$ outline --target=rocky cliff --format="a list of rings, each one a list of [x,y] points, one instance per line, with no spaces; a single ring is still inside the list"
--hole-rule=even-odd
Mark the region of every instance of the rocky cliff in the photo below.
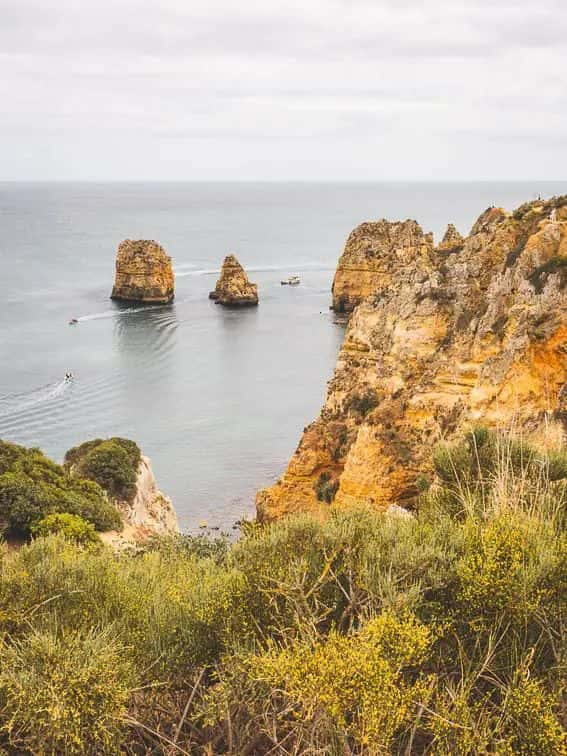
[[[362,502],[381,508],[392,502],[409,503],[415,497],[418,477],[426,473],[431,446],[476,424],[498,427],[512,427],[526,434],[537,434],[544,427],[554,427],[562,435],[567,417],[567,197],[524,204],[511,214],[494,206],[482,214],[465,240],[451,226],[438,248],[416,222],[363,224],[350,235],[333,284],[333,300],[337,309],[347,309],[366,296],[352,314],[324,406],[318,419],[307,427],[281,481],[257,495],[258,516],[268,518],[295,511]]]
[[[350,312],[365,298],[372,293],[386,289],[390,286],[394,272],[400,267],[421,255],[425,255],[433,248],[433,238],[431,234],[424,234],[418,223],[412,220],[393,223],[383,220],[364,223],[353,230],[347,240],[344,251],[339,261],[332,287],[333,309],[338,312]]]
[[[102,539],[109,544],[120,547],[126,545],[139,543],[150,537],[158,535],[173,535],[179,532],[179,528],[175,510],[170,499],[159,490],[156,481],[149,458],[142,455],[137,473],[135,497],[130,501],[116,501],[115,503],[122,515],[124,522],[124,529],[120,532],[110,532],[100,534]]]
[[[210,293],[209,297],[221,305],[230,306],[252,306],[258,304],[258,296],[257,285],[250,282],[245,271],[235,256],[231,254],[225,258],[215,289]]]
[[[126,239],[119,245],[116,258],[115,281],[111,296],[112,299],[150,303],[167,303],[172,301],[174,297],[174,277],[171,260],[162,247],[156,242],[152,240],[134,240]]]

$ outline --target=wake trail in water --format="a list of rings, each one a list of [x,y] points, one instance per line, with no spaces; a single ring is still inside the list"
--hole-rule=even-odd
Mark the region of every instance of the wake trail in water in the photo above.
[[[51,401],[60,397],[71,387],[71,382],[64,379],[54,383],[50,383],[26,393],[12,393],[0,397],[0,417],[6,416],[21,412],[36,405]]]
[[[170,307],[170,304],[165,304],[161,305],[146,305],[139,307],[131,307],[123,309],[118,309],[106,310],[96,313],[89,314],[78,317],[77,320],[79,323],[84,322],[89,322],[95,320],[122,317],[141,312],[147,312],[157,310],[159,310]]]
[[[245,269],[247,272],[256,273],[282,272],[292,270],[302,272],[319,272],[335,269],[330,265],[325,265],[321,263],[305,263],[292,266],[284,266],[280,265],[274,266],[246,266]],[[220,273],[220,269],[200,269],[184,270],[183,266],[175,269],[175,276],[178,278],[190,276],[200,276],[215,275]]]

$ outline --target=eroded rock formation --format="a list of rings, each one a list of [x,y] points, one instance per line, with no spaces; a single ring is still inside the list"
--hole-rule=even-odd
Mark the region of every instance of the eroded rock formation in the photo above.
[[[120,532],[100,533],[101,538],[108,543],[119,547],[129,544],[136,544],[144,541],[153,536],[173,535],[179,532],[176,512],[170,499],[158,489],[156,481],[149,458],[142,455],[138,469],[136,484],[136,492],[132,501],[119,501],[115,502],[124,519],[124,529]]]
[[[479,217],[467,239],[459,239],[452,229],[437,249],[415,222],[364,224],[351,234],[336,274],[333,295],[336,302],[350,305],[369,288],[374,291],[352,313],[325,404],[318,419],[307,427],[281,481],[257,495],[258,516],[270,518],[294,511],[365,502],[382,509],[392,502],[407,503],[415,497],[417,475],[427,474],[431,447],[441,439],[456,436],[475,424],[519,430],[535,436],[545,426],[563,434],[567,412],[567,197],[528,203],[510,214],[499,208],[490,208]],[[372,266],[356,268],[364,273],[361,280],[352,275],[356,264],[372,259]]]
[[[390,286],[392,275],[398,267],[418,256],[426,255],[433,247],[433,238],[431,234],[424,234],[419,224],[412,220],[401,222],[391,222],[383,219],[376,222],[367,222],[360,225],[352,231],[347,240],[343,254],[340,258],[332,287],[333,307],[336,312],[350,312],[371,293],[386,289]]]
[[[258,304],[258,296],[257,285],[250,282],[244,269],[234,255],[230,254],[225,259],[223,263],[218,281],[214,290],[210,292],[209,297],[221,305],[230,306],[252,306]]]
[[[172,301],[174,297],[174,277],[171,260],[163,248],[156,242],[152,240],[134,240],[126,239],[119,245],[116,258],[115,280],[111,298],[116,300],[135,301],[147,303],[167,303]]]

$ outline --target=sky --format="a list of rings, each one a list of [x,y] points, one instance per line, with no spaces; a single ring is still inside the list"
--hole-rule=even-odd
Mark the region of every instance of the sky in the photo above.
[[[0,180],[496,180],[567,179],[567,1],[555,0],[184,0],[0,0]]]

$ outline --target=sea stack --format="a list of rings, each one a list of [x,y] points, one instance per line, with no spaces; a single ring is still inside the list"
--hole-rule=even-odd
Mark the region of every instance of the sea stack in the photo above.
[[[245,271],[235,256],[230,254],[224,260],[218,281],[214,290],[209,294],[209,298],[214,300],[219,304],[226,306],[254,306],[258,304],[258,296],[257,285],[250,282]]]
[[[159,243],[152,240],[134,240],[126,239],[120,243],[117,253],[116,262],[115,280],[111,298],[116,300],[133,301],[151,304],[160,304],[172,302],[174,295],[174,277],[171,259]]]
[[[384,219],[374,222],[365,222],[354,229],[347,239],[343,254],[339,260],[332,287],[332,306],[335,311],[341,313],[349,313],[367,296],[387,289],[391,285],[394,272],[402,264],[416,264],[417,258],[429,255],[433,247],[433,238],[431,234],[424,234],[418,223],[414,220],[392,222]]]

